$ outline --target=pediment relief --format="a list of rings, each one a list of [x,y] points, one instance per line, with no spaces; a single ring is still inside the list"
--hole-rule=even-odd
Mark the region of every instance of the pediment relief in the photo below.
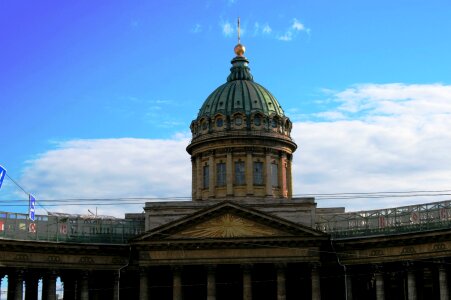
[[[314,238],[322,238],[326,236],[325,234],[306,226],[294,223],[282,218],[247,207],[241,206],[237,203],[225,201],[212,206],[148,231],[139,237],[134,239],[135,242],[162,241],[185,239],[222,239],[245,238],[273,238],[294,237],[298,239],[302,237],[307,239]]]
[[[230,213],[226,213],[201,223],[189,228],[183,230],[170,237],[173,238],[179,237],[195,238],[228,238],[251,237],[268,237],[280,235],[286,236],[286,233],[276,229]]]

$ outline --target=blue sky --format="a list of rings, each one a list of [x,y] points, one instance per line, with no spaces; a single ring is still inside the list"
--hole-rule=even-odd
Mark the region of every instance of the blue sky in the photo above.
[[[219,1],[0,1],[0,113],[2,124],[0,135],[0,164],[7,168],[8,174],[39,199],[190,196],[190,161],[184,149],[189,141],[189,124],[208,95],[227,78],[236,41],[236,17],[241,16],[242,39],[254,78],[273,93],[295,125],[293,136],[300,147],[295,156],[295,194],[338,192],[436,190],[451,190],[450,154],[451,74],[451,22],[449,1]],[[17,203],[26,203],[26,196],[6,178],[0,194],[0,211],[27,211],[25,206],[8,206],[6,200],[17,199]],[[425,199],[406,199],[401,202],[388,199],[379,203],[365,201],[327,202],[322,206],[339,205],[354,209],[366,209],[414,203]],[[123,208],[103,208],[103,214],[123,214]],[[96,205],[67,207],[69,211],[83,211]],[[143,205],[129,206],[136,211]]]

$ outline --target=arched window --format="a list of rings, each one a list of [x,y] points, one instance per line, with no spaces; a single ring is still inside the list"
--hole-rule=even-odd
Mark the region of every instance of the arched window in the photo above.
[[[263,177],[263,162],[259,162],[257,161],[253,163],[253,177],[254,185],[263,185],[264,180]]]
[[[272,163],[271,164],[271,183],[272,187],[277,187],[279,186],[278,179],[278,165],[274,162]]]
[[[277,118],[273,118],[272,120],[271,118],[271,127],[276,128],[278,124],[278,122]]]
[[[221,162],[216,165],[216,183],[218,187],[225,186],[226,184],[226,164],[222,162]]]
[[[255,126],[260,126],[261,124],[261,116],[259,115],[255,115],[253,122]]]
[[[244,185],[245,183],[245,165],[243,161],[236,161],[235,164],[235,184],[238,185]]]

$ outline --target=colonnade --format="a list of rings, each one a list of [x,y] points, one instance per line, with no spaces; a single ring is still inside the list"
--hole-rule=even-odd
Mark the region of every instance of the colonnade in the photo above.
[[[389,264],[379,264],[365,267],[368,270],[373,270],[372,274],[367,274],[363,267],[348,269],[348,273],[346,277],[346,300],[359,299],[363,297],[372,296],[377,300],[398,299],[414,300],[427,298],[432,299],[449,300],[449,290],[448,271],[445,264],[441,262],[436,262],[426,265],[419,263],[415,264],[410,262],[405,262],[394,266]],[[367,285],[366,293],[362,291],[362,286],[366,279]]]
[[[227,196],[248,196],[276,198],[292,198],[292,155],[285,152],[262,148],[247,147],[240,151],[227,148],[224,153],[217,153],[214,151],[208,151],[191,157],[192,165],[192,195],[193,199],[202,200],[207,194],[209,198],[223,198]],[[236,185],[234,181],[234,162],[242,161],[244,165],[244,184]],[[225,164],[225,181],[223,186],[218,186],[216,180],[216,170],[218,162]],[[262,182],[258,183],[254,183],[254,167],[253,163],[261,162],[263,167],[258,175],[262,177]],[[276,172],[277,179],[275,185],[272,181],[272,172]],[[271,165],[277,166],[277,171],[272,171]],[[204,174],[207,170],[204,168],[208,168],[208,176]],[[204,181],[208,181],[208,187]]]
[[[26,269],[18,268],[8,270],[0,275],[0,283],[7,274],[7,291],[1,291],[6,293],[6,300],[35,300],[40,299],[53,300],[57,300],[57,279],[60,278],[63,283],[64,300],[88,300],[93,294],[90,290],[90,276],[95,277],[90,272],[74,270],[57,272],[53,270],[31,269]],[[110,295],[108,298],[119,299],[119,278],[116,271],[109,271],[110,276],[95,279],[97,286],[94,287],[100,292],[97,294]],[[42,280],[42,290],[39,296],[39,281]],[[0,295],[0,299],[3,299]]]
[[[172,295],[172,300],[179,300],[191,298],[186,292],[185,288],[191,284],[187,282],[191,276],[197,276],[202,273],[201,281],[194,284],[201,286],[206,290],[201,293],[203,299],[212,300],[230,298],[230,295],[226,296],[222,293],[224,289],[218,292],[218,286],[222,284],[218,282],[217,277],[225,272],[219,268],[222,266],[213,265],[199,266],[196,270],[187,270],[188,266],[176,266],[170,267],[169,272],[171,278],[170,283],[172,286],[165,296]],[[256,289],[254,276],[258,273],[252,264],[244,264],[240,265],[235,265],[240,272],[232,274],[229,278],[230,282],[230,289],[234,289],[231,282],[238,280],[239,289],[235,289],[240,292],[232,295],[234,299],[252,300],[253,299],[262,299],[255,296]],[[287,264],[264,264],[266,269],[269,273],[273,273],[275,279],[262,282],[266,285],[274,285],[276,290],[275,294],[270,293],[265,295],[265,299],[283,300],[287,299]],[[159,276],[165,276],[150,267],[140,269],[140,287],[139,300],[158,299],[163,298],[162,294],[152,293],[152,277]],[[297,291],[305,296],[310,294],[312,298],[302,298],[304,299],[321,300],[321,292],[320,275],[318,265],[314,264],[304,264],[302,267],[307,269],[308,275],[310,278],[310,286],[307,290]]]

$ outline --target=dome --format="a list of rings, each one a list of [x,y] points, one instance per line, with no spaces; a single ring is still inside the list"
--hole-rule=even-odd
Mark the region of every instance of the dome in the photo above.
[[[292,155],[297,146],[290,136],[292,125],[291,121],[285,115],[278,101],[267,89],[255,82],[248,66],[248,60],[244,57],[245,47],[239,43],[234,50],[236,57],[231,60],[232,66],[226,83],[215,89],[204,102],[196,118],[192,121],[190,126],[192,138],[186,149],[191,156],[192,168],[192,198],[196,200],[219,199],[260,199],[269,198],[290,199],[292,195],[292,184],[291,173]]]
[[[226,116],[230,116],[237,112],[243,113],[247,116],[260,112],[262,116],[271,117],[277,116],[284,118],[284,113],[282,108],[276,98],[265,88],[254,81],[248,66],[248,60],[242,56],[237,56],[231,61],[232,65],[231,72],[227,79],[227,82],[216,89],[207,97],[200,110],[198,115],[198,119],[205,117],[213,117],[218,114]]]
[[[226,83],[214,90],[206,99],[200,109],[196,119],[192,121],[190,128],[193,136],[193,140],[213,134],[229,132],[234,135],[237,131],[254,132],[258,137],[264,132],[269,132],[280,135],[283,138],[291,140],[290,135],[292,124],[288,117],[286,117],[282,108],[277,100],[266,88],[255,82],[248,66],[249,61],[243,56],[245,49],[243,45],[239,44],[234,48],[236,57],[231,60],[232,66]]]

